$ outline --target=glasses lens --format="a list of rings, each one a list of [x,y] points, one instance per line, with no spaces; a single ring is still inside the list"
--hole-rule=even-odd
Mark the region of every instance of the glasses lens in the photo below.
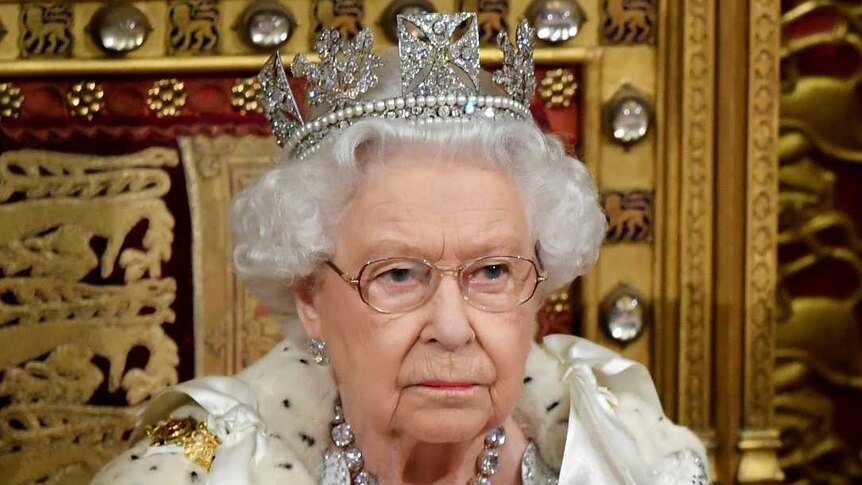
[[[362,296],[365,301],[376,309],[385,312],[397,312],[409,310],[423,303],[432,283],[434,276],[434,268],[422,261],[406,258],[393,258],[369,263],[362,270],[359,283]]]
[[[485,310],[492,311],[503,311],[508,310],[529,300],[535,290],[538,283],[538,275],[535,265],[529,260],[506,256],[479,259],[462,270],[462,279],[461,284],[465,294],[472,304]]]

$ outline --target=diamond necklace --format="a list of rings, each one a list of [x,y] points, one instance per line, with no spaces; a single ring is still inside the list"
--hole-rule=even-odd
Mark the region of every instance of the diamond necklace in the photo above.
[[[331,439],[337,452],[341,453],[347,465],[349,472],[349,483],[356,485],[378,485],[377,478],[364,468],[364,461],[362,453],[355,445],[355,436],[350,426],[345,420],[341,403],[340,396],[335,399],[334,414],[331,430]],[[497,473],[501,462],[499,449],[506,443],[506,432],[502,425],[490,431],[485,437],[483,449],[476,461],[476,474],[466,485],[491,485],[491,477]]]

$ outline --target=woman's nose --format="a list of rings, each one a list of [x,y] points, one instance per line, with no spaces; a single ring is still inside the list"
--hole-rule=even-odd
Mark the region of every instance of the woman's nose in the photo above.
[[[474,340],[475,334],[467,314],[467,303],[463,297],[457,280],[453,278],[443,277],[434,295],[429,303],[432,308],[430,319],[423,329],[421,337],[424,341],[435,342],[449,350],[454,351]]]

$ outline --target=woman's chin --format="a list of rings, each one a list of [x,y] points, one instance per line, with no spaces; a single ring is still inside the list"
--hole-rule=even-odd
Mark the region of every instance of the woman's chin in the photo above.
[[[487,428],[489,419],[487,410],[473,409],[465,409],[439,408],[437,409],[425,409],[414,412],[404,425],[404,431],[414,439],[425,443],[449,443],[460,442],[473,439]]]

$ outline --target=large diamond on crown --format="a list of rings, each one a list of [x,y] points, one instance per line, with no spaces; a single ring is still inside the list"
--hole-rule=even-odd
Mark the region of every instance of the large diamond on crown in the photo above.
[[[398,22],[399,55],[401,64],[402,96],[408,96],[451,94],[474,95],[478,93],[479,53],[479,39],[476,15],[472,13],[455,13],[453,14],[433,14],[399,15]]]

